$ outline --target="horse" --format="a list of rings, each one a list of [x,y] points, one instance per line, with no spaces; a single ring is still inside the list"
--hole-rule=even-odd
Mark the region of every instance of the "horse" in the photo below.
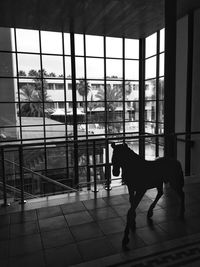
[[[183,189],[184,185],[184,178],[182,169],[181,164],[178,160],[164,157],[149,161],[140,156],[130,149],[126,143],[120,144],[111,143],[111,147],[113,148],[112,163],[112,172],[114,176],[119,176],[121,168],[122,172],[122,178],[123,182],[127,185],[129,194],[130,208],[127,214],[127,220],[123,238],[122,242],[122,246],[124,250],[128,250],[127,244],[129,243],[129,230],[135,231],[136,225],[135,221],[136,215],[135,211],[145,193],[148,189],[157,188],[157,195],[155,199],[148,209],[147,218],[150,222],[153,215],[153,210],[159,200],[163,194],[163,183],[168,183],[175,191],[178,195],[181,201],[180,216],[183,220],[185,209],[185,197]]]

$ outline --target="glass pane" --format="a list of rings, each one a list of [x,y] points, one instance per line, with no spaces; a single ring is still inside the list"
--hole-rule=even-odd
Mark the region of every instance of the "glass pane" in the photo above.
[[[70,38],[70,34],[68,33],[64,33],[64,51],[65,55],[71,55],[71,47]]]
[[[44,128],[41,124],[41,126],[33,126],[35,125],[31,126],[24,127],[20,128],[22,129],[22,139],[34,139],[39,138],[43,139],[44,137]],[[38,140],[35,140],[35,142],[38,142]]]
[[[72,82],[73,81],[69,80],[64,81],[66,82],[66,99],[67,101],[72,101]],[[69,104],[68,102],[66,103]]]
[[[132,116],[133,120],[138,121],[139,121],[139,102],[134,101],[132,104],[132,110],[133,118]]]
[[[74,35],[75,47],[75,55],[79,55],[83,56],[84,54],[84,48],[83,35],[81,34],[76,34]]]
[[[43,124],[42,116],[44,115],[43,104],[40,102],[30,102],[26,101],[28,102],[21,102],[20,107],[20,112],[21,116],[25,118],[26,119],[23,119],[22,123],[25,123],[25,125],[39,124]],[[30,118],[28,117],[37,117],[35,118]]]
[[[84,65],[84,58],[76,57],[76,77],[77,79],[82,78],[86,77],[85,76]]]
[[[139,123],[136,121],[130,121],[132,122],[128,121],[130,122],[125,122],[125,132],[127,133],[134,132],[138,132],[139,130]],[[130,114],[130,116],[135,116],[131,114]]]
[[[154,160],[156,156],[156,151],[155,138],[146,138],[145,141],[145,159],[148,160]]]
[[[85,79],[77,81],[76,85],[77,91],[77,101],[85,101],[85,99],[91,94],[90,90],[91,92],[91,87],[89,82],[84,80]]]
[[[164,54],[160,54],[160,65],[159,72],[159,76],[164,76],[164,58],[165,54],[163,53]]]
[[[159,81],[159,91],[158,89],[159,96],[158,94],[159,99],[163,100],[164,98],[164,78],[160,78]]]
[[[57,137],[64,137],[66,136],[65,131],[65,125],[63,124],[58,125],[46,125],[45,128],[46,137],[50,138]],[[48,123],[49,124],[49,120],[47,118],[46,123],[46,124]]]
[[[131,39],[125,39],[125,58],[127,58],[138,59],[139,57],[139,40]]]
[[[104,82],[103,80],[101,81],[88,81],[90,85],[91,91],[90,89],[90,94],[89,94],[87,99],[89,100],[87,101],[96,101],[99,99],[96,96],[96,94],[100,91],[102,91],[103,97],[102,95],[104,101]]]
[[[17,121],[16,114],[16,104],[14,103],[0,103],[0,127],[5,126],[16,126]]]
[[[106,103],[107,111],[107,120],[112,122],[113,121],[122,121],[123,119],[123,114],[122,116],[123,108],[123,104],[122,102],[118,102],[110,101]]]
[[[42,53],[58,54],[62,54],[63,53],[62,42],[62,33],[57,32],[41,31],[41,41]]]
[[[125,100],[138,100],[139,98],[139,83],[134,81],[135,82],[129,81],[125,81]]]
[[[123,123],[121,122],[109,122],[107,125],[107,130],[108,134],[117,134],[121,132],[122,132],[123,128]]]
[[[163,52],[165,49],[165,29],[162,29],[160,32],[160,52]]]
[[[88,79],[92,78],[103,79],[104,77],[104,61],[103,59],[93,58],[87,58],[86,60],[87,76]]]
[[[122,58],[122,38],[118,38],[106,37],[106,57],[109,57]]]
[[[44,73],[44,77],[59,77],[59,76],[63,77],[63,58],[60,56],[47,56],[43,55],[42,58],[43,69],[45,70]]]
[[[12,126],[14,127],[9,127],[3,126],[1,120],[1,115],[0,118],[0,140],[2,145],[3,145],[3,141],[6,141],[12,139],[12,140],[15,139],[19,139],[20,137],[20,131],[19,127],[15,127],[16,125]]]
[[[149,57],[156,54],[157,46],[157,33],[154,33],[154,34],[146,38],[146,46],[145,57]]]
[[[97,125],[100,123],[105,122],[105,103],[103,102],[88,102],[88,119],[90,123],[95,123],[96,126],[98,126],[97,128],[99,128],[99,126]]]
[[[34,30],[16,29],[17,48],[17,51],[24,52],[31,52],[38,53],[40,52],[39,41],[39,31],[35,30]]]
[[[156,100],[156,81],[155,79],[153,80],[149,80],[145,82],[145,99],[148,100]]]
[[[146,101],[145,104],[145,121],[151,122],[156,120],[156,102],[154,101]]]
[[[42,100],[42,81],[39,79],[36,81],[30,79],[24,80],[26,79],[21,79],[20,78],[19,83],[20,101],[23,102],[41,102]]]
[[[52,100],[56,102],[60,101],[64,101],[65,100],[64,87],[64,80],[59,80],[49,79],[45,81],[46,83],[46,87],[45,87],[47,91],[48,98],[44,99],[47,101],[52,101]]]
[[[16,76],[16,65],[15,54],[9,53],[5,53],[1,52],[0,55],[0,76],[5,77],[3,76],[9,77]]]
[[[107,78],[120,79],[122,79],[122,60],[108,59],[106,61],[107,66],[106,64],[106,74]]]
[[[3,102],[11,102],[18,101],[17,83],[17,81],[16,79],[8,78],[0,78],[0,101]]]
[[[164,101],[159,101],[159,108],[158,121],[163,123],[164,121]]]
[[[125,79],[134,80],[138,80],[139,78],[139,61],[135,60],[125,60]]]
[[[65,57],[65,77],[67,78],[71,78],[72,74],[71,76],[71,57]]]
[[[38,74],[38,72],[39,70],[41,74],[40,57],[39,55],[38,55],[18,54],[18,67],[19,71],[24,71],[27,75],[28,76],[35,76],[35,78]]]
[[[151,78],[155,78],[156,76],[156,57],[153,57],[148,59],[144,62],[146,62],[145,69],[146,70],[145,77],[147,79]]]
[[[86,35],[86,56],[94,56],[103,57],[104,53],[104,49],[103,44],[104,44],[103,39],[103,37],[99,36]]]

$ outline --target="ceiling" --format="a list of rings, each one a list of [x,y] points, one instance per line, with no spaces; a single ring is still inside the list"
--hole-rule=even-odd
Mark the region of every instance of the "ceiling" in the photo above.
[[[31,29],[37,29],[53,31],[59,31],[103,35],[116,37],[137,38],[135,39],[146,37],[164,27],[164,0],[0,0],[0,27],[11,27]],[[178,9],[177,16],[180,17],[187,13],[190,9],[198,7],[200,5],[199,0],[178,0]]]

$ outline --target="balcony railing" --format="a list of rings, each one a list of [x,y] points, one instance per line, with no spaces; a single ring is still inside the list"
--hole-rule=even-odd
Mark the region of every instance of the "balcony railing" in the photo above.
[[[194,132],[192,133],[179,133],[169,136],[161,134],[155,135],[149,134],[143,135],[139,135],[129,132],[127,136],[117,135],[115,137],[74,140],[60,141],[55,139],[41,142],[18,144],[9,143],[1,145],[0,150],[0,189],[2,192],[2,201],[6,206],[9,202],[16,201],[20,201],[20,203],[24,203],[26,199],[42,197],[72,192],[76,192],[86,190],[92,190],[95,194],[100,187],[109,190],[113,186],[121,185],[121,176],[117,177],[112,177],[112,170],[111,161],[112,153],[111,142],[125,142],[137,153],[139,153],[139,146],[143,145],[146,150],[146,159],[153,159],[157,157],[156,146],[160,150],[158,156],[163,156],[164,144],[164,138],[169,138],[172,146],[174,146],[175,156],[186,166],[188,163],[184,160],[189,155],[183,156],[183,148],[189,152],[188,148],[200,145],[200,132]]]

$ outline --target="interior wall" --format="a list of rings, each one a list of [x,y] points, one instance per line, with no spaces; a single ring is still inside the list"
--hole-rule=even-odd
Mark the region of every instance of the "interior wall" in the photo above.
[[[193,78],[192,99],[192,112],[191,127],[191,131],[200,131],[200,29],[200,9],[199,9],[194,12],[194,41],[193,62]],[[191,174],[200,174],[200,135],[196,136],[192,136],[192,140],[194,140],[194,144],[191,149]]]
[[[185,132],[186,126],[186,103],[187,81],[187,60],[188,38],[188,16],[186,16],[178,20],[177,25],[177,29],[176,52],[176,83],[175,106],[175,131],[176,133],[181,132]],[[177,158],[181,161],[183,169],[185,168],[185,142],[184,142],[180,140],[185,138],[184,136],[180,136],[178,137],[177,146]]]

